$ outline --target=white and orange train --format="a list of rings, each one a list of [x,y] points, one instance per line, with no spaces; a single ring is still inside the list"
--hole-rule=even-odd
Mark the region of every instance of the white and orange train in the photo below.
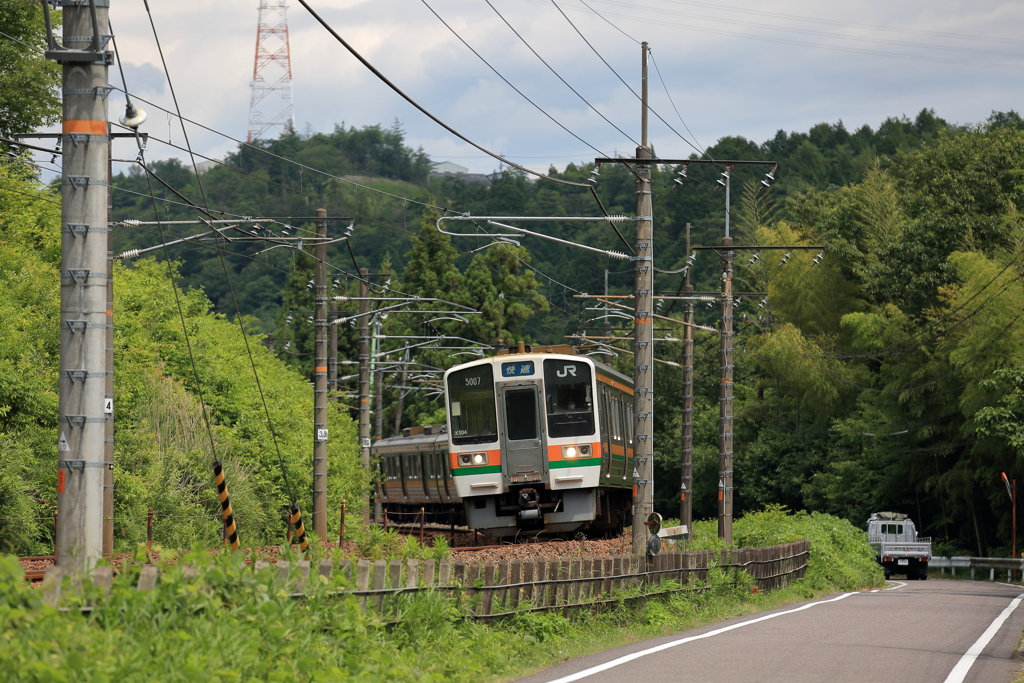
[[[424,508],[432,521],[445,521],[454,507],[459,521],[484,534],[496,538],[538,533],[616,535],[630,519],[633,481],[633,384],[630,378],[577,352],[571,346],[529,347],[520,343],[518,347],[498,352],[496,356],[459,365],[447,371],[444,378],[448,422],[444,427],[407,430],[403,436],[379,440],[373,448],[382,473],[381,500],[388,509],[409,514]]]

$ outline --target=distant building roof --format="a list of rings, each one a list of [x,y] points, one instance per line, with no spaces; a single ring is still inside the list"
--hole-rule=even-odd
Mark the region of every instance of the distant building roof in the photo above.
[[[463,175],[468,173],[469,169],[448,161],[441,162],[434,162],[431,166],[432,168],[431,175]]]
[[[214,160],[205,160],[200,162],[196,163],[196,170],[200,175],[204,174],[211,169],[218,165],[218,162]]]

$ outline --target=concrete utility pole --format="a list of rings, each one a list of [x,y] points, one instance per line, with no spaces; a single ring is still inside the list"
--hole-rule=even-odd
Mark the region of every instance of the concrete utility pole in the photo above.
[[[316,228],[317,242],[315,248],[315,295],[314,310],[315,326],[314,381],[314,437],[313,460],[313,504],[312,517],[314,533],[322,540],[327,540],[328,435],[327,406],[328,380],[328,328],[330,324],[327,319],[327,210],[322,208],[316,210]]]
[[[382,322],[379,315],[375,315],[371,325],[372,332],[370,374],[374,397],[372,407],[374,419],[373,441],[382,440],[383,418],[383,378],[378,360],[381,354],[382,340],[381,330]]]
[[[721,309],[722,313],[722,322],[720,334],[720,409],[719,442],[720,447],[718,509],[718,536],[726,542],[732,542],[733,504],[733,399],[733,373],[734,369],[733,354],[733,323],[734,319],[733,284],[733,268],[734,254],[730,232],[731,204],[731,165],[726,164],[726,170],[723,174],[726,194],[725,235],[722,241]]]
[[[329,320],[332,324],[329,325],[328,347],[328,396],[329,402],[336,399],[338,379],[337,371],[338,363],[338,326],[334,322],[338,317],[338,305],[336,300],[332,296],[329,305]]]
[[[690,265],[686,270],[684,292],[684,317],[685,323],[683,331],[683,390],[681,470],[680,505],[680,523],[692,532],[692,497],[693,427],[693,410],[694,388],[693,377],[694,343],[693,327],[694,319],[693,285],[691,285]],[[690,254],[690,224],[686,223],[686,253],[688,259]]]
[[[114,341],[113,310],[114,306],[113,271],[114,266],[113,241],[112,188],[108,184],[107,199],[107,296],[106,311],[107,319],[105,349],[105,358],[106,370],[104,408],[105,424],[104,455],[103,510],[102,555],[107,556],[112,555],[114,548],[114,479],[113,475],[114,461],[114,430],[113,413],[114,391]],[[107,173],[108,179],[112,178],[112,166],[109,142],[108,144]],[[111,126],[107,123],[108,140],[110,140]]]
[[[103,549],[105,460],[107,371],[108,287],[108,227],[109,143],[107,121],[108,66],[113,57],[105,48],[100,28],[108,26],[108,6],[68,3],[63,12],[63,47],[57,44],[50,31],[49,8],[45,5],[49,47],[45,56],[63,64],[63,124],[61,297],[58,444],[58,510],[60,522],[56,538],[56,563],[69,572],[85,571],[100,558]]]
[[[634,468],[632,535],[632,551],[635,556],[645,559],[648,537],[646,522],[653,509],[653,362],[652,290],[653,286],[653,233],[650,164],[641,162],[636,165],[636,229],[635,260],[634,376],[633,434]],[[648,46],[645,41],[642,45],[642,111],[641,144],[636,151],[637,160],[650,159],[652,155],[648,141]]]
[[[368,473],[370,466],[370,419],[369,412],[370,390],[369,362],[370,358],[369,319],[369,290],[367,285],[368,269],[360,268],[359,303],[359,434],[361,461],[364,468]],[[364,523],[369,524],[370,519],[368,506],[364,511]]]
[[[371,343],[370,376],[374,389],[373,411],[374,415],[374,440],[380,440],[382,436],[383,399],[382,392],[382,377],[377,359],[379,354],[382,341],[381,336],[381,322],[380,313],[373,316],[371,327],[372,338]],[[379,480],[375,485],[374,506],[374,518],[379,521],[382,517],[382,493],[381,484]]]
[[[727,542],[732,542],[733,502],[733,373],[734,369],[733,356],[733,262],[732,237],[724,237],[722,242],[723,246],[722,267],[722,292],[721,296],[722,324],[720,335],[720,408],[719,443],[720,447],[718,508],[719,522],[718,527],[719,537]]]

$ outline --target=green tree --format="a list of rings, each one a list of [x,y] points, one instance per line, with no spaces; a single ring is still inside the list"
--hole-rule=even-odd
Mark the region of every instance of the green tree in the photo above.
[[[29,133],[41,126],[53,124],[59,120],[61,112],[59,89],[61,81],[61,68],[56,62],[46,59],[39,53],[48,47],[41,5],[23,0],[0,0],[0,32],[7,35],[0,36],[0,136],[7,137],[20,133]],[[53,12],[54,31],[59,31],[61,13]]]

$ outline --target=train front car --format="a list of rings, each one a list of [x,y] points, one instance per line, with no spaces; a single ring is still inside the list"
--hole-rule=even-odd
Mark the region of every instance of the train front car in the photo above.
[[[631,444],[626,442],[626,433],[602,413],[611,386],[625,415],[626,394],[633,394],[630,379],[585,357],[575,355],[571,346],[547,347],[534,352],[524,346],[450,369],[445,377],[448,406],[450,462],[458,494],[463,500],[468,526],[492,537],[514,536],[522,533],[566,533],[585,529],[590,533],[616,533],[628,517],[632,481],[624,466],[632,454]],[[612,448],[612,430],[616,433],[620,447]],[[618,463],[613,463],[613,450],[619,450]]]

